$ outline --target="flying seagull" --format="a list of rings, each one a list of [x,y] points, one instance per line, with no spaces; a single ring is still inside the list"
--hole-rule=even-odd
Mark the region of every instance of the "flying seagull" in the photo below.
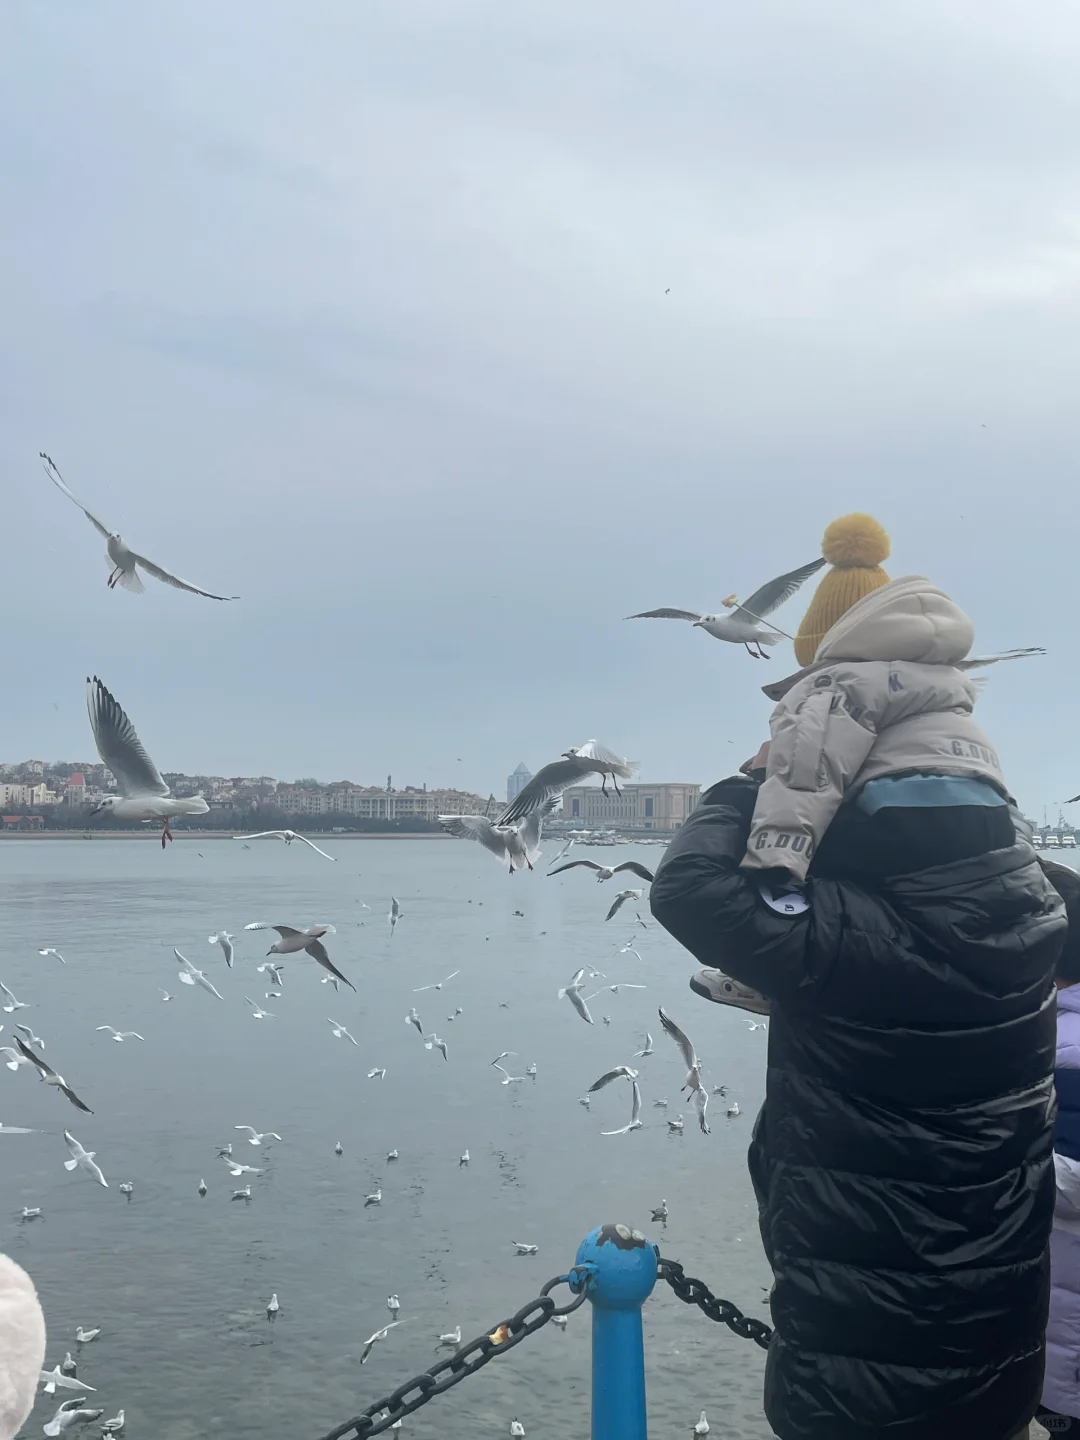
[[[627,861],[613,867],[606,866],[589,859],[583,859],[570,862],[548,872],[549,877],[575,868],[584,867],[594,871],[598,882],[606,881],[622,871],[629,871],[649,883],[653,882],[654,874],[639,862],[633,860]]]
[[[658,1012],[664,1032],[672,1038],[678,1047],[688,1068],[686,1080],[681,1088],[687,1091],[688,1098],[693,1098],[698,1110],[699,1126],[703,1134],[709,1135],[710,1129],[706,1117],[708,1094],[702,1083],[701,1074],[701,1064],[691,1041],[681,1029],[661,1007]]]
[[[332,1033],[335,1038],[346,1038],[356,1047],[358,1043],[345,1026],[335,1020],[328,1018],[328,1022],[332,1028]]]
[[[441,981],[433,984],[413,989],[412,993],[421,993],[425,991],[432,990],[440,991],[445,983],[459,975],[461,970],[456,970]]]
[[[252,1011],[253,1017],[260,1020],[263,1018],[276,1018],[273,1012],[267,1011],[261,1007],[249,997],[244,997],[247,1003],[252,1006]]]
[[[543,821],[557,805],[557,797],[553,797],[539,808],[529,812],[522,821],[512,824],[494,822],[485,816],[475,815],[454,816],[442,815],[436,817],[443,828],[456,837],[476,841],[502,861],[508,862],[509,874],[526,867],[531,871],[539,857],[539,844]]]
[[[234,1125],[235,1130],[247,1132],[248,1143],[254,1146],[260,1146],[265,1139],[272,1139],[281,1141],[282,1137],[277,1132],[258,1132],[252,1127],[248,1125]]]
[[[763,621],[796,593],[803,583],[827,563],[823,556],[811,562],[772,580],[759,588],[741,605],[733,594],[721,602],[733,613],[726,615],[694,612],[667,607],[635,614],[625,618],[657,618],[689,621],[715,638],[735,644],[743,644],[752,658],[768,658],[761,646],[773,646],[782,638],[791,638],[784,632],[765,625]]]
[[[105,795],[89,813],[96,814],[105,811],[124,821],[163,821],[162,848],[172,839],[169,824],[170,817],[204,815],[210,808],[202,796],[174,797],[139,738],[128,716],[103,683],[96,677],[87,677],[87,705],[96,747],[102,760],[116,779],[121,795]]]
[[[241,834],[233,835],[232,839],[250,840],[258,838],[279,838],[288,846],[298,840],[313,849],[324,858],[336,862],[336,857],[331,856],[301,834],[291,829],[282,829],[245,835]]]
[[[391,901],[391,906],[388,916],[390,926],[391,938],[393,938],[394,931],[399,920],[404,914],[396,897],[392,896]]]
[[[133,1038],[140,1041],[144,1040],[143,1036],[137,1032],[131,1031],[120,1031],[109,1025],[101,1025],[95,1028],[98,1031],[105,1031],[109,1033],[111,1038],[117,1043],[123,1043],[125,1040]]]
[[[233,936],[223,930],[208,937],[208,944],[219,944],[224,956],[228,968],[233,968],[234,957]]]
[[[610,921],[627,900],[639,900],[643,893],[642,889],[629,889],[618,892],[604,920]]]
[[[398,1325],[405,1322],[399,1321],[392,1321],[375,1332],[365,1340],[359,1364],[363,1365],[367,1360],[375,1344],[387,1337],[390,1331]]]
[[[46,947],[38,950],[39,956],[47,957],[48,956],[55,956],[61,963],[66,965],[66,961],[60,952],[54,947]]]
[[[600,1076],[589,1088],[588,1093],[592,1094],[604,1088],[608,1085],[621,1078],[625,1078],[633,1081],[638,1078],[638,1071],[624,1065],[620,1065]]]
[[[13,993],[7,986],[0,982],[0,991],[3,995],[6,1003],[2,1007],[6,1013],[13,1013],[18,1010],[25,1008],[30,1008],[28,1002],[22,1002],[16,999]]]
[[[102,1188],[108,1188],[107,1182],[95,1160],[96,1151],[88,1151],[65,1130],[63,1136],[71,1157],[63,1162],[65,1169],[72,1173],[76,1168],[83,1168]],[[96,1337],[98,1331],[88,1332],[77,1330],[75,1338],[84,1344],[87,1334],[91,1340]]]
[[[254,922],[245,926],[245,930],[259,930],[272,929],[281,937],[268,950],[267,955],[286,954],[304,952],[308,954],[333,977],[346,984],[355,991],[356,988],[332,962],[322,942],[322,936],[336,933],[335,928],[328,924],[316,924],[303,931],[284,925],[272,925],[262,922]]]
[[[20,1036],[14,1036],[15,1045],[21,1055],[35,1066],[44,1081],[60,1090],[74,1107],[86,1113],[93,1113],[89,1106],[84,1103],[70,1087],[62,1076],[54,1070],[24,1042]]]
[[[609,750],[593,738],[581,746],[565,751],[560,759],[542,767],[500,815],[496,823],[500,826],[510,825],[560,797],[567,788],[593,773],[602,776],[602,789],[606,794],[606,781],[609,775],[618,794],[617,778],[631,779],[638,767],[638,762],[631,762]]]
[[[569,985],[559,989],[557,993],[557,999],[569,999],[578,1014],[590,1025],[594,1023],[582,994],[585,969],[581,968],[576,972]]]
[[[39,1380],[44,1386],[43,1393],[52,1394],[59,1388],[94,1392],[95,1388],[78,1379],[73,1375],[68,1375],[62,1370],[61,1365],[57,1364],[49,1371],[41,1370]]]
[[[52,1418],[42,1426],[44,1435],[51,1437],[61,1436],[69,1427],[87,1424],[100,1418],[104,1412],[103,1408],[92,1409],[84,1407],[84,1399],[74,1398],[62,1403]]]
[[[67,486],[54,462],[46,453],[39,452],[47,475],[62,493],[78,507],[107,543],[107,554],[112,566],[107,583],[109,588],[121,587],[134,593],[143,593],[144,588],[137,572],[137,567],[160,581],[175,588],[220,601],[236,600],[239,596],[225,596],[206,591],[184,580],[130,549],[118,532],[110,532],[74,495]]]
[[[174,955],[184,968],[179,973],[178,977],[181,983],[190,986],[198,986],[219,998],[224,998],[204,973],[196,967],[174,947]]]

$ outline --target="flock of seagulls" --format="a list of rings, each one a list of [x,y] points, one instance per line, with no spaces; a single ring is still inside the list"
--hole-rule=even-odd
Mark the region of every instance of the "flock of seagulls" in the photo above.
[[[591,738],[544,765],[513,800],[495,816],[439,816],[449,834],[482,846],[512,873],[537,867],[543,828],[567,788],[595,775],[604,791],[634,777],[639,765]],[[92,813],[110,813],[119,820],[160,826],[163,852],[172,838],[171,819],[204,815],[210,809],[204,796],[174,796],[121,704],[99,677],[86,680],[87,711],[97,753],[114,778],[117,792],[104,796]],[[764,585],[741,606],[730,596],[723,616],[659,610],[632,618],[682,618],[717,638],[744,645],[756,659],[783,634],[764,622],[824,562],[819,560]],[[109,561],[108,587],[141,593],[145,576],[200,597],[225,602],[238,598],[197,587],[130,547],[118,532],[109,530],[70,490],[50,456],[40,455],[50,480],[104,538]],[[256,970],[271,987],[264,999],[280,998],[285,972],[283,957],[306,955],[323,971],[322,983],[357,988],[331,958],[325,941],[337,933],[332,925],[320,923],[303,928],[254,920],[244,931],[274,930],[277,938]],[[45,1392],[76,1391],[43,1427],[47,1436],[96,1422],[102,1435],[119,1435],[126,1426],[124,1409],[110,1419],[87,1399],[96,1391],[79,1380],[70,1354],[40,1376]],[[57,1059],[31,1025],[20,1024],[0,1055],[9,1071],[30,1070],[84,1117],[94,1110],[56,1067]],[[629,1059],[604,1072],[580,1099],[587,1111],[593,1098],[625,1084],[631,1093],[630,1120],[619,1128],[599,1131],[602,1136],[626,1135],[644,1128],[641,1065],[656,1053],[649,1032]],[[590,871],[598,884],[626,875],[642,883],[616,892],[603,919],[610,923],[629,902],[640,902],[654,873],[636,860],[610,865],[579,857],[562,864],[574,843],[573,837],[561,849],[548,875]],[[708,1136],[708,1095],[698,1054],[683,1029],[660,1007],[660,1027],[679,1049],[687,1069],[682,1091],[697,1108],[699,1129]],[[645,986],[627,982],[591,986],[607,977],[585,965],[557,995],[569,1000],[578,1016],[593,1025],[589,1002]],[[232,1180],[245,1182],[229,1194],[229,1201],[250,1204],[266,1165],[246,1163],[230,1143],[219,1148],[219,1160]],[[108,1190],[110,1185],[93,1151],[64,1129],[64,1169]],[[174,948],[178,983],[224,1001],[213,974]],[[537,1065],[507,1067],[515,1052],[503,1051],[490,1064],[501,1086],[512,1088],[537,1080]],[[391,1317],[362,1343],[359,1363],[366,1364],[374,1348],[405,1322],[398,1294],[386,1298]],[[450,1063],[449,1043],[424,1025],[414,1003],[405,1019],[426,1051]],[[246,844],[264,838],[305,847],[332,864],[337,858],[294,829],[282,829],[235,837]],[[237,1124],[238,1146],[254,1161],[261,1147],[283,1140],[278,1132]],[[230,972],[238,964],[236,936],[222,927],[206,937]],[[102,1023],[94,1030],[117,1045],[146,1043],[142,1032]],[[355,1049],[360,1044],[346,1022],[327,1016],[331,1038]],[[2,1011],[13,1016],[29,1006],[0,982]],[[461,973],[457,969],[438,981],[412,988],[414,996],[439,994]],[[391,939],[405,914],[397,897],[392,897],[387,918]],[[438,1336],[438,1348],[457,1349],[463,1336],[460,1325]],[[253,1019],[274,1022],[276,1013],[245,994]],[[276,1291],[265,1306],[267,1324],[275,1326],[284,1312]],[[361,1199],[364,1210],[382,1206],[385,1192],[379,1183]],[[525,1260],[539,1254],[538,1244],[514,1239],[513,1254]],[[37,953],[66,967],[68,960],[57,946],[47,945]],[[94,1343],[101,1330],[77,1328],[76,1345]],[[23,1206],[20,1218],[26,1224],[42,1219],[41,1206]],[[665,1199],[652,1211],[654,1222],[667,1224],[668,1204]],[[660,1121],[673,1134],[683,1131],[681,1115]],[[136,1186],[128,1179],[115,1187],[130,1203]],[[0,1125],[0,1134],[33,1134],[29,1127]],[[384,1080],[387,1068],[376,1065],[366,1071],[368,1080]],[[510,1423],[510,1436],[522,1439],[525,1427],[517,1416]],[[642,958],[631,940],[617,954]],[[468,1168],[472,1156],[467,1148],[458,1157],[458,1168]],[[203,1176],[195,1191],[204,1200],[211,1190]],[[708,1434],[705,1412],[692,1433]],[[159,989],[163,1004],[177,998],[166,989]],[[399,1151],[387,1152],[387,1164],[398,1161]],[[459,1005],[446,1019],[452,1022],[463,1013]],[[666,1109],[667,1100],[657,1099],[653,1108]],[[345,1153],[339,1140],[334,1154]]]

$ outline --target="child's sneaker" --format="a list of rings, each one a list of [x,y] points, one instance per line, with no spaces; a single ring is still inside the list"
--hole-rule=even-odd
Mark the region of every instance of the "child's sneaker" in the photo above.
[[[713,1002],[732,1006],[763,1015],[770,1015],[770,1000],[761,993],[740,983],[717,968],[707,968],[698,972],[689,982],[691,989],[700,996]]]

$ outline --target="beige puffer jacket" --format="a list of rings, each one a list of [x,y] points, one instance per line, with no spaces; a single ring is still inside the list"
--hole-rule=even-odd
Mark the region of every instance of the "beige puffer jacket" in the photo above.
[[[854,605],[824,637],[812,665],[764,691],[778,702],[771,718],[771,741],[766,778],[758,794],[743,870],[784,868],[797,880],[804,879],[813,854],[842,802],[872,779],[912,772],[982,778],[1007,795],[996,753],[971,716],[977,691],[955,664],[968,655],[974,638],[973,624],[950,598],[924,577],[904,577],[879,588]]]

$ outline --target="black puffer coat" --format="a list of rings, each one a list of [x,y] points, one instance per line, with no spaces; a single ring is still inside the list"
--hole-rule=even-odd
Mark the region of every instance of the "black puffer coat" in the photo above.
[[[1047,1246],[1054,1202],[1052,1139],[1055,1012],[1051,978],[1066,928],[1062,908],[1027,843],[889,880],[871,892],[841,879],[823,878],[826,845],[814,863],[806,913],[786,917],[760,898],[759,879],[740,872],[757,786],[737,777],[713,788],[670,846],[650,893],[654,916],[699,959],[772,996],[766,1099],[749,1153],[766,1251],[774,1272],[774,1337],[766,1366],[765,1411],[780,1440],[994,1440],[1011,1435],[1032,1416],[1039,1400],[1048,1294]]]

